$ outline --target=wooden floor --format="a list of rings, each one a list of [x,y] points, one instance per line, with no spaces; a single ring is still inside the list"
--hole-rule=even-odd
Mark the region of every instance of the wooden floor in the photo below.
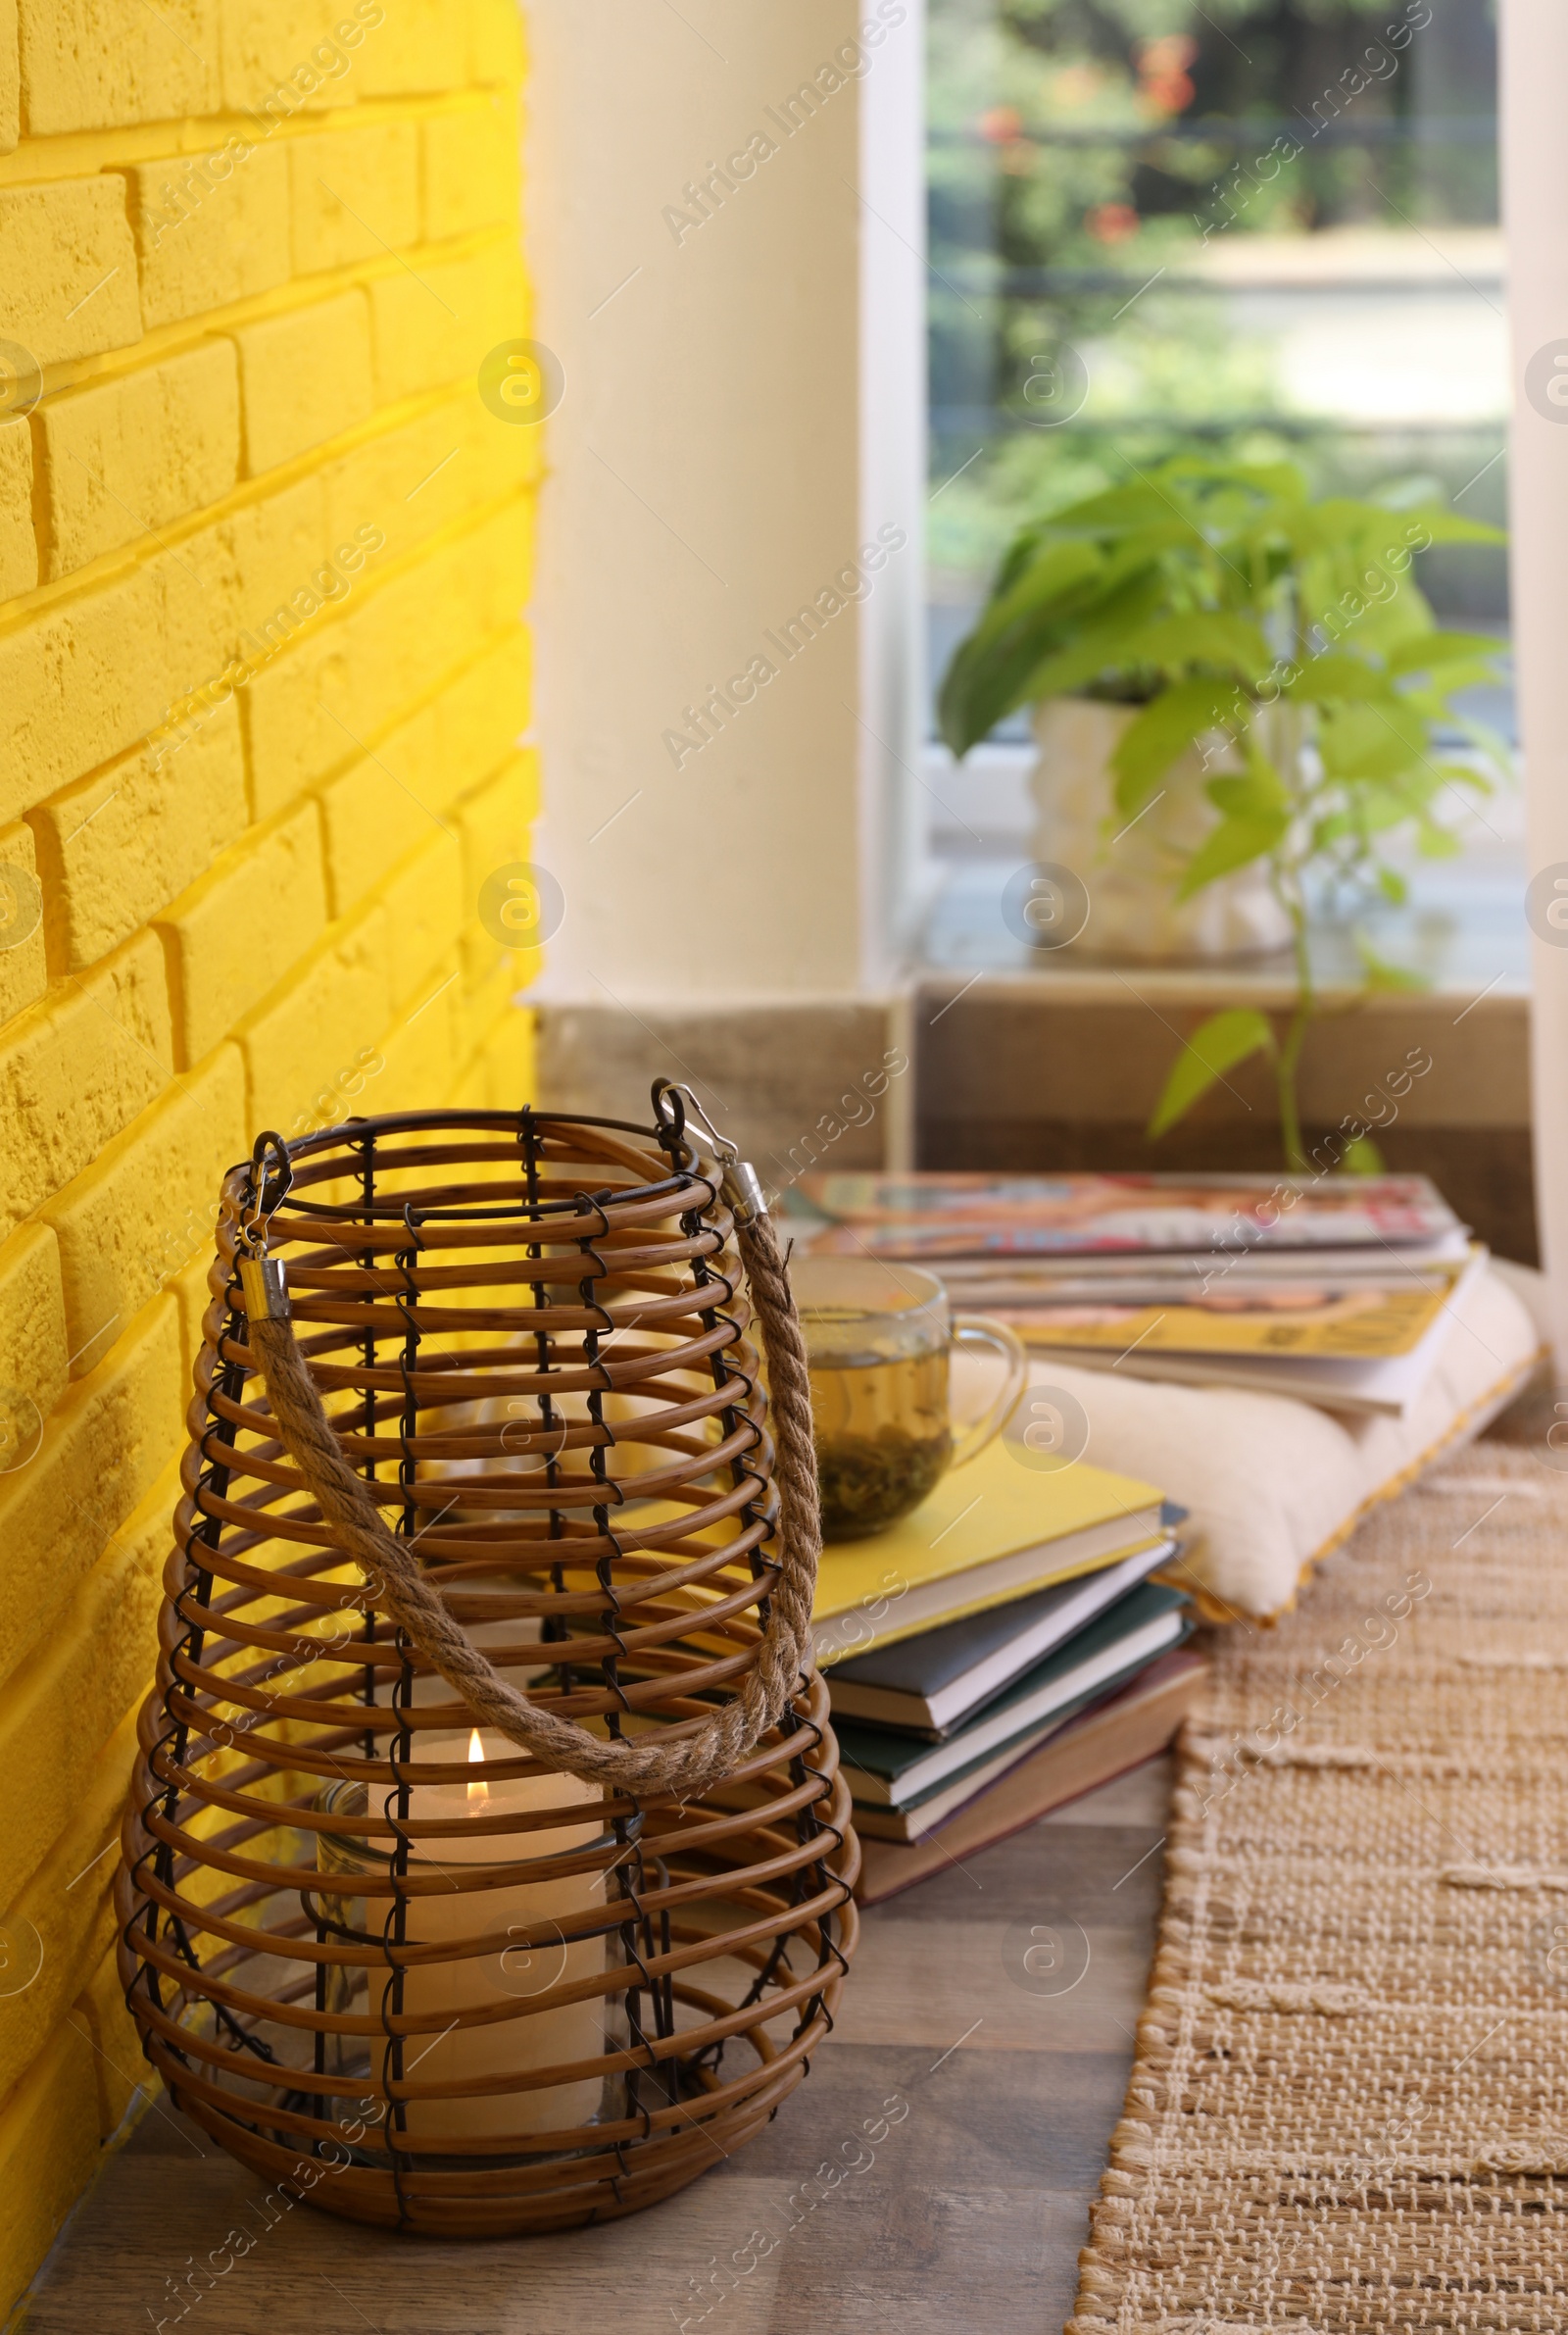
[[[1073,2306],[1077,2254],[1127,2077],[1158,1912],[1169,1765],[1155,1761],[1009,1841],[869,1913],[834,2038],[764,2136],[670,2203],[630,2220],[559,2238],[466,2246],[390,2239],[296,2207],[197,2302],[177,2283],[192,2260],[205,2265],[264,2187],[158,2102],[103,2171],[40,2275],[21,2322],[30,2335],[144,2335],[161,2323],[204,2335],[1054,2335]],[[827,2161],[859,2163],[767,2256],[747,2244],[754,2230],[787,2226],[786,2200]],[[907,2111],[874,2149],[853,2146],[897,2094]]]

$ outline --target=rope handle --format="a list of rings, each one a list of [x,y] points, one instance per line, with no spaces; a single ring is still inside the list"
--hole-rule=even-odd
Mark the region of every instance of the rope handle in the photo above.
[[[753,1169],[731,1158],[722,1171],[769,1374],[778,1484],[780,1562],[757,1657],[739,1695],[711,1717],[632,1739],[603,1740],[535,1703],[502,1676],[452,1615],[408,1543],[391,1533],[358,1474],[346,1460],[291,1326],[282,1262],[265,1255],[266,1222],[255,1215],[240,1233],[239,1261],[252,1362],[262,1374],[278,1438],[374,1598],[481,1722],[554,1768],[633,1798],[693,1797],[742,1762],[778,1722],[812,1667],[810,1619],[822,1541],[806,1344],[779,1245]]]

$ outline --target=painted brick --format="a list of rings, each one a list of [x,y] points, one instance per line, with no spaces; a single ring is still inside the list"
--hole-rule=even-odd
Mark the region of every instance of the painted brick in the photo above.
[[[30,1986],[7,1997],[7,2015],[0,2023],[0,2102],[10,2093],[94,1973],[117,1931],[111,1891],[118,1860],[102,1853],[116,1844],[136,1743],[133,1710],[122,1719],[82,1781],[70,1824],[7,1911],[11,1935],[38,1960],[38,1975]]]
[[[215,711],[253,681],[287,648],[302,646],[376,577],[385,540],[374,526],[363,526],[323,558],[324,525],[320,480],[314,476],[230,516],[189,542],[190,563],[209,580],[209,620],[223,645],[203,685],[172,710],[159,732],[159,750],[165,758],[180,751],[213,718]],[[252,808],[270,815],[284,799],[251,789]],[[340,729],[341,753],[349,753],[356,741]]]
[[[56,1235],[74,1374],[87,1376],[128,1321],[194,1258],[210,1258],[216,1205],[223,1173],[248,1151],[243,1063],[233,1045],[221,1045],[208,1061],[181,1077],[39,1212]]]
[[[46,946],[36,851],[31,830],[21,822],[0,828],[0,1026],[45,995],[47,986]]]
[[[93,2081],[98,2089],[98,2142],[114,2140],[147,2082],[147,2062],[142,2058],[142,2042],[126,2005],[112,1955],[106,1955],[67,2014],[78,2034],[86,2034],[93,2047]]]
[[[113,1952],[105,1955],[68,2016],[73,2027],[88,2034],[92,2043],[101,2144],[114,2140],[149,2078],[137,2029],[124,2002]]]
[[[223,16],[222,65],[225,101],[231,109],[254,110],[278,123],[296,114],[345,103],[364,93],[359,66],[366,38],[373,40],[382,17],[382,0],[226,0]]]
[[[529,715],[527,636],[516,628],[498,637],[480,657],[440,677],[434,696],[377,740],[371,752],[320,792],[331,910],[335,917],[350,911],[410,850],[437,827],[454,824],[452,806],[511,755]],[[527,823],[537,813],[537,757],[530,755],[521,760]]]
[[[0,1722],[0,1759],[17,1786],[0,1845],[0,1906],[9,1906],[57,1841],[71,1829],[98,1758],[120,1721],[151,1682],[157,1659],[156,1621],[163,1566],[171,1545],[171,1520],[179,1490],[177,1466],[170,1465],[81,1581],[58,1620],[55,1633],[8,1693]]]
[[[453,0],[383,0],[385,23],[367,43],[357,69],[361,95],[389,96],[415,92],[434,92],[462,86],[467,72],[467,44],[454,20]]]
[[[402,269],[377,278],[368,287],[372,313],[377,398],[383,404],[449,381],[471,380],[484,355],[499,341],[527,335],[532,310],[518,255],[510,242],[447,261],[422,260],[416,279]],[[537,434],[514,428],[514,436]]]
[[[337,1086],[341,1075],[353,1075],[360,1057],[377,1044],[393,1014],[389,974],[390,947],[384,913],[377,908],[347,925],[334,926],[285,986],[243,1021],[234,1034],[246,1061],[248,1119],[252,1127],[277,1126],[292,1134],[297,1115],[312,1125],[312,1097]]]
[[[514,757],[504,768],[462,799],[455,814],[462,847],[465,908],[467,918],[475,917],[479,892],[486,879],[497,868],[526,857],[528,832],[537,808],[537,761],[532,755]]]
[[[358,1046],[307,1095],[284,1131],[292,1138],[341,1122],[352,1115],[365,1116],[387,1108],[382,1100],[385,1058],[378,1043]],[[351,1197],[355,1188],[345,1179],[318,1187],[322,1200],[343,1201]]]
[[[486,938],[487,955],[481,957],[470,949],[473,927],[466,929],[460,950],[462,973],[458,1006],[460,1045],[466,1059],[481,1046],[512,1005],[530,971],[515,952],[502,951]]]
[[[514,0],[24,0],[31,148],[23,183],[0,187],[0,334],[53,364],[197,319],[188,347],[137,351],[138,371],[77,382],[0,430],[0,862],[37,852],[45,922],[21,948],[0,948],[0,1385],[24,1389],[46,1416],[38,1449],[0,1481],[0,1656],[27,1684],[0,1702],[0,1742],[25,1812],[0,1849],[0,1904],[28,1913],[49,1965],[0,2025],[0,2174],[18,2163],[0,2211],[1,2317],[143,2072],[109,1960],[111,1841],[133,1741],[129,1712],[92,1765],[86,1752],[140,1682],[190,1368],[207,1313],[211,1193],[259,1119],[294,1130],[399,1103],[520,1099],[532,1020],[510,1006],[517,963],[463,919],[471,869],[510,845],[528,801],[513,746],[527,720],[528,652],[520,634],[541,434],[495,425],[472,389],[485,352],[530,327],[514,230],[516,100],[474,97],[517,75]],[[248,999],[232,1037],[178,1075],[164,930],[171,930],[181,1061],[225,990]],[[17,142],[16,0],[0,0],[0,152]],[[292,278],[368,264],[369,282],[304,310],[271,300]],[[257,930],[235,990],[243,911],[223,912],[243,862]],[[298,829],[307,872],[284,883],[274,838]],[[94,585],[17,608],[43,583],[93,570]],[[96,129],[163,120],[176,135],[96,137]],[[114,160],[177,137],[178,159]],[[384,250],[417,245],[418,281]]]
[[[216,339],[128,375],[45,402],[35,414],[46,575],[56,578],[219,499],[235,483],[239,460],[239,399],[235,354],[231,343]]]
[[[396,865],[436,829],[432,815],[404,773],[419,765],[421,740],[427,754],[434,744],[434,707],[400,727],[319,793],[331,912],[340,917],[354,910]]]
[[[179,1309],[182,1385],[188,1390],[192,1385],[195,1366],[204,1342],[203,1320],[213,1299],[207,1283],[213,1261],[213,1240],[206,1232],[204,1220],[204,1247],[166,1284]],[[241,1151],[247,1155],[251,1147],[248,1134]]]
[[[532,497],[517,496],[480,522],[468,538],[466,559],[476,629],[490,631],[519,622],[532,583],[535,519]]]
[[[470,0],[471,77],[480,84],[513,85],[514,91],[523,75],[523,31],[521,12],[514,0]]]
[[[476,1054],[470,1054],[464,1064],[450,1092],[450,1108],[462,1110],[482,1111],[488,1109],[486,1075],[483,1058]]]
[[[38,580],[37,547],[32,515],[32,454],[30,430],[24,418],[0,422],[0,602],[31,590]]]
[[[393,122],[293,138],[288,143],[291,178],[293,266],[297,275],[343,267],[414,246],[420,240],[420,133],[416,124]]]
[[[457,836],[437,830],[430,833],[380,887],[378,897],[387,914],[391,941],[393,993],[407,1011],[418,1011],[436,984],[430,969],[455,949],[464,921],[463,858]]]
[[[7,1561],[0,1572],[0,1675],[8,1676],[53,1634],[77,1588],[118,1530],[149,1492],[180,1441],[183,1406],[178,1314],[172,1297],[155,1299],[88,1378],[75,1385],[46,1423],[39,1453],[24,1467],[0,1479],[0,1539]]]
[[[220,670],[224,608],[214,600],[180,550],[159,551],[101,588],[73,597],[0,636],[0,823],[32,809],[74,779],[133,746],[160,726],[184,694]]]
[[[40,1418],[47,1417],[63,1395],[69,1380],[67,1330],[60,1258],[55,1233],[46,1223],[21,1225],[0,1247],[0,1386],[20,1390],[36,1408]],[[25,1427],[25,1420],[14,1422],[13,1432]]]
[[[73,2026],[67,2016],[0,2111],[0,2295],[17,2296],[28,2283],[96,2165],[100,2144],[97,2088],[89,2034]]]
[[[220,100],[218,0],[162,0],[156,13],[138,0],[20,0],[19,22],[23,119],[29,137],[130,124],[175,121],[216,111]]]
[[[471,463],[465,459],[469,435],[466,417],[454,401],[361,442],[323,470],[322,479],[333,539],[351,536],[355,524],[372,522],[386,534],[389,555],[401,556],[486,498],[482,485],[476,496],[471,487]]]
[[[401,709],[423,698],[465,655],[495,597],[495,548],[482,526],[387,579],[332,620],[319,621],[245,688],[242,709],[255,808],[262,817],[292,800],[315,781],[346,766],[356,750],[370,746]]]
[[[363,293],[357,290],[239,328],[233,336],[239,352],[246,474],[255,475],[287,461],[368,418],[372,408],[368,309]]]
[[[20,78],[17,17],[17,0],[0,0],[0,155],[15,150],[20,138]]]
[[[70,976],[63,986],[75,991],[92,1004],[99,1015],[142,1052],[150,1067],[168,1078],[174,1067],[172,1018],[162,951],[153,932],[143,930],[99,964],[81,974]]]
[[[495,769],[513,749],[531,721],[531,642],[528,634],[514,623],[504,630],[446,691],[440,705],[440,750],[444,768],[461,775],[455,791]],[[442,797],[441,808],[453,798]]]
[[[306,572],[298,572],[297,588],[281,596],[275,607],[259,600],[255,620],[239,634],[238,647],[249,672],[253,672],[333,611],[342,609],[354,593],[374,581],[376,570],[367,562],[379,562],[385,550],[384,538],[373,525],[366,525],[354,536],[339,541],[331,553]]]
[[[519,198],[519,129],[515,107],[499,98],[426,120],[422,124],[425,239],[433,242],[469,233],[489,224],[516,221]]]
[[[289,604],[310,587],[328,551],[324,499],[319,474],[313,473],[230,510],[187,539],[181,550],[213,603],[219,658],[253,657],[266,652],[275,634],[268,627],[283,612],[275,637],[282,639],[301,621],[297,613],[289,615]],[[345,588],[329,576],[320,579],[317,597],[331,596]]]
[[[0,1033],[0,1238],[73,1178],[161,1092],[172,1065],[159,1047],[154,983],[139,978],[145,968],[118,969],[113,960],[97,974],[61,984]],[[131,950],[157,945],[151,934],[143,934]],[[159,988],[163,980],[161,961],[156,968]]]
[[[166,951],[178,1059],[182,1068],[198,1062],[230,1030],[237,1019],[271,989],[321,934],[327,920],[319,818],[315,803],[308,803],[266,832],[233,846],[203,878],[154,920]]]
[[[122,167],[140,280],[142,314],[148,330],[270,291],[289,279],[290,264],[287,159],[280,146],[253,145],[243,136],[213,148],[217,165],[198,155]]]
[[[465,998],[474,1001],[469,1033],[474,1041],[500,1013],[511,996],[532,980],[539,969],[536,953],[502,948],[477,922],[470,920],[466,926],[460,943]],[[479,1000],[491,999],[489,1012],[479,1014]]]
[[[486,1109],[515,1111],[525,1102],[538,1100],[536,1077],[536,1028],[533,1011],[511,1006],[485,1040],[482,1050],[486,1086]]]
[[[341,539],[358,522],[372,520],[386,535],[388,556],[402,556],[486,502],[532,482],[538,456],[538,432],[498,427],[470,391],[355,446],[322,473],[335,539]]]
[[[376,1086],[375,1110],[382,1113],[426,1108],[445,1099],[454,1064],[461,1051],[461,1035],[456,1007],[459,991],[458,968],[455,953],[445,962],[427,968],[420,994],[412,996],[378,1046],[386,1068]]]
[[[0,337],[19,343],[42,366],[133,344],[142,332],[134,250],[126,219],[123,184],[118,174],[67,180],[47,185],[0,186]]]
[[[238,712],[231,702],[218,709],[178,754],[161,759],[146,747],[112,763],[29,814],[29,828],[36,838],[50,957],[56,973],[75,971],[94,964],[192,883],[246,829],[248,813]]]

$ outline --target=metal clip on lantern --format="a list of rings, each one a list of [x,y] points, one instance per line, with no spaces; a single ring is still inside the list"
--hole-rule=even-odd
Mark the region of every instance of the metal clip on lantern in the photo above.
[[[820,1539],[805,1348],[760,1181],[676,1086],[657,1083],[652,1126],[533,1113],[425,1113],[353,1121],[289,1145],[269,1134],[225,1183],[155,1687],[144,1709],[119,1891],[122,1973],[148,2058],[176,2103],[242,2162],[352,2219],[434,2234],[486,2236],[564,2228],[631,2211],[680,2188],[768,2120],[828,2030],[855,1936],[856,1842],[808,1628]],[[747,1329],[760,1327],[771,1403]]]

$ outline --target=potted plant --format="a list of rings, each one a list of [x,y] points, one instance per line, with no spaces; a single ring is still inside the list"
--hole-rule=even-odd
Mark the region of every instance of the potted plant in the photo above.
[[[1386,848],[1399,834],[1434,856],[1459,849],[1439,809],[1454,786],[1489,793],[1507,761],[1496,741],[1455,714],[1454,693],[1495,673],[1495,641],[1441,629],[1410,571],[1414,556],[1438,542],[1497,543],[1498,530],[1441,511],[1340,498],[1313,501],[1298,469],[1180,458],[1022,529],[1008,550],[980,621],[955,653],[940,693],[941,732],[960,758],[1013,709],[1033,704],[1042,747],[1036,858],[1070,866],[1090,893],[1089,939],[1103,953],[1132,956],[1221,955],[1286,942],[1293,952],[1298,999],[1282,1040],[1263,1014],[1238,1010],[1210,1018],[1179,1057],[1151,1131],[1163,1132],[1232,1065],[1260,1050],[1274,1061],[1287,1161],[1304,1166],[1294,1083],[1302,1042],[1316,1007],[1306,937],[1312,893],[1337,884],[1399,901],[1405,886]],[[1442,740],[1466,732],[1489,767],[1454,760]],[[1369,985],[1411,984],[1362,948]],[[1225,905],[1206,921],[1182,919],[1204,899]]]

